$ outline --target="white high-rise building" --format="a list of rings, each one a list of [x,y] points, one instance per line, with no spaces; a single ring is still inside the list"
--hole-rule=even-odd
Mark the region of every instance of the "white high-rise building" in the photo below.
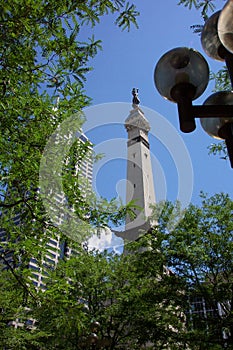
[[[31,257],[28,267],[32,272],[30,277],[36,288],[45,289],[46,287],[46,269],[55,267],[59,260],[72,254],[72,249],[67,244],[67,242],[62,239],[58,233],[55,237],[51,235],[47,244],[47,248],[46,252],[42,258],[42,260],[39,264],[37,259]],[[78,140],[84,144],[87,143],[87,147],[88,149],[84,157],[77,161],[71,164],[69,164],[72,170],[75,175],[80,174],[84,178],[88,180],[89,187],[82,185],[81,186],[84,197],[85,195],[85,191],[88,191],[92,184],[93,164],[93,152],[92,147],[87,137],[83,134],[77,136]],[[7,242],[9,238],[6,230],[0,228],[0,253],[4,255],[4,259],[1,263],[1,268],[8,268],[10,264],[12,268],[18,266],[14,266],[13,251],[8,249],[7,248]],[[67,201],[64,195],[57,194],[56,199],[58,208],[59,204],[64,205]],[[19,319],[15,319],[10,322],[15,328],[21,327],[25,324]],[[29,319],[25,322],[28,328],[33,328],[35,323],[35,319]],[[20,213],[14,219],[14,225],[20,225]],[[58,227],[64,218],[57,216],[57,221]],[[49,235],[48,230],[45,234]],[[38,243],[38,249],[40,248]]]
[[[39,267],[36,259],[31,259],[29,266],[33,271],[32,276],[32,280],[34,285],[41,288],[45,288],[46,278],[45,272],[47,266],[56,266],[59,260],[72,254],[72,250],[63,238],[62,240],[59,234],[50,238],[47,244],[47,255],[46,253],[43,259],[42,264],[45,268],[45,269]],[[79,161],[75,161],[71,165],[74,175],[81,174],[82,177],[88,180],[88,187],[92,185],[93,164],[93,160],[92,156],[93,152],[92,147],[87,137],[83,134],[78,135],[78,140],[84,144],[88,142],[88,150],[85,156]],[[65,205],[66,200],[65,195],[56,194],[57,207],[60,205]],[[58,216],[56,219],[58,226],[66,219]],[[85,196],[85,191],[89,190],[86,188],[82,188],[82,191]],[[85,186],[81,184],[80,187]]]

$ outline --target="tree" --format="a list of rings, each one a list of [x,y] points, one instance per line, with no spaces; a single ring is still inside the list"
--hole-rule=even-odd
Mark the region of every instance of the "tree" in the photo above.
[[[61,261],[56,270],[48,276],[47,289],[40,292],[40,305],[32,310],[31,316],[37,320],[34,333],[39,332],[46,335],[46,339],[39,338],[38,349],[91,349],[91,342],[92,324],[100,323],[95,331],[98,337],[96,341],[96,349],[166,349],[170,347],[174,349],[180,349],[181,343],[177,336],[178,330],[183,328],[182,311],[177,309],[177,300],[184,296],[175,289],[173,283],[168,284],[166,279],[170,278],[174,282],[176,277],[165,273],[160,253],[146,251],[139,253],[138,248],[148,243],[144,241],[132,246],[132,253],[126,256],[118,256],[110,254],[84,251],[80,250],[76,257]]]
[[[46,280],[47,290],[39,291],[36,296],[40,302],[35,302],[33,296],[27,296],[29,310],[21,312],[21,318],[36,320],[35,328],[29,333],[25,330],[21,332],[21,344],[26,348],[34,345],[34,349],[87,349],[92,347],[93,323],[98,339],[94,336],[96,341],[96,348],[108,349],[191,349],[198,350],[211,349],[215,350],[224,348],[232,349],[232,299],[233,295],[232,282],[232,247],[233,224],[232,219],[233,204],[228,195],[218,194],[209,198],[202,194],[202,206],[190,205],[183,214],[178,204],[166,203],[155,227],[127,247],[128,255],[118,256],[107,253],[90,252],[80,249],[71,259],[61,260],[56,269],[47,271]],[[154,214],[161,209],[158,204]],[[95,322],[99,322],[100,326],[95,326]]]
[[[0,108],[1,118],[0,165],[1,213],[0,217],[1,237],[1,261],[7,268],[2,275],[7,277],[7,289],[1,282],[1,290],[6,300],[12,301],[12,310],[9,310],[9,302],[2,307],[3,318],[1,332],[7,334],[12,331],[8,328],[8,314],[12,315],[16,310],[39,303],[38,296],[35,287],[29,282],[32,272],[27,267],[32,257],[42,261],[48,239],[58,234],[62,237],[63,233],[51,219],[44,207],[45,199],[40,191],[39,174],[45,147],[53,132],[65,121],[72,120],[72,116],[76,115],[76,131],[81,133],[81,127],[84,120],[81,113],[82,109],[90,103],[90,99],[86,96],[84,88],[86,76],[90,69],[88,62],[101,48],[101,42],[93,36],[84,43],[80,36],[80,29],[84,26],[96,26],[103,15],[110,13],[115,17],[115,24],[122,29],[129,29],[132,24],[137,26],[136,19],[138,15],[134,5],[123,0],[89,1],[29,1],[14,0],[9,3],[1,0],[0,53],[0,93],[1,97]],[[114,202],[98,201],[91,195],[89,203],[80,191],[80,174],[75,179],[65,161],[76,152],[83,158],[87,151],[89,145],[76,142],[63,162],[62,172],[56,175],[54,181],[58,181],[58,177],[62,178],[68,201],[67,206],[74,206],[76,216],[83,220],[88,218],[82,213],[89,213],[90,228],[105,225],[108,220],[120,221],[126,210]],[[22,333],[25,339],[19,340],[22,330],[16,330],[13,337],[2,336],[2,347],[19,349],[27,347],[24,342],[29,337],[29,333]],[[9,292],[17,287],[19,296]],[[76,186],[71,194],[70,187]],[[21,318],[27,318],[21,311]],[[97,214],[101,206],[101,215]]]
[[[183,332],[183,336],[191,349],[220,349],[222,348],[233,349],[233,321],[232,317],[233,313],[233,282],[233,277],[232,273],[233,269],[233,223],[232,219],[233,207],[233,203],[227,194],[217,194],[209,198],[202,194],[202,207],[191,205],[185,212],[183,218],[172,230],[168,230],[167,224],[171,219],[170,214],[174,209],[175,204],[167,204],[166,209],[160,219],[159,225],[154,232],[156,239],[153,240],[153,249],[160,250],[164,258],[164,263],[179,279],[180,287],[184,294],[183,302],[181,308],[186,311],[186,318],[187,326]]]
[[[0,205],[5,214],[1,216],[0,227],[6,230],[12,241],[19,237],[29,236],[32,240],[36,230],[38,240],[45,228],[52,227],[51,223],[44,210],[38,190],[39,186],[39,173],[40,163],[45,146],[50,136],[62,122],[76,113],[79,113],[78,130],[84,121],[80,112],[90,101],[84,90],[85,75],[89,71],[88,60],[96,54],[101,43],[93,37],[87,42],[81,42],[79,38],[80,28],[85,25],[96,26],[101,16],[109,12],[117,15],[116,24],[123,29],[130,28],[131,23],[136,24],[137,13],[134,6],[122,1],[87,1],[74,1],[68,4],[63,1],[37,1],[32,4],[30,0],[23,3],[17,0],[8,4],[1,2],[1,54],[0,61],[1,67],[0,76],[1,92],[2,96],[0,105],[1,113],[1,184],[1,200]],[[80,194],[74,191],[74,195],[69,197],[69,205],[83,199]],[[18,214],[23,225],[14,225],[15,219]],[[76,146],[80,154],[84,153],[82,143]],[[81,216],[82,211],[77,209],[77,214]],[[22,248],[18,242],[18,251]],[[59,109],[57,104],[59,99]]]

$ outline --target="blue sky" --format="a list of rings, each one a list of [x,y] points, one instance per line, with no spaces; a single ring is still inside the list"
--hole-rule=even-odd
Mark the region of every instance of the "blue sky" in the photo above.
[[[199,194],[202,190],[210,195],[221,192],[227,192],[232,198],[232,181],[233,171],[228,162],[221,160],[216,156],[209,156],[207,148],[214,140],[203,131],[198,120],[196,130],[191,134],[182,134],[179,129],[176,104],[167,101],[160,96],[154,86],[153,77],[154,67],[161,56],[170,49],[181,46],[191,47],[201,52],[209,64],[211,70],[216,71],[222,67],[222,63],[215,61],[207,56],[202,49],[199,36],[190,29],[190,25],[203,23],[199,12],[177,5],[178,1],[174,0],[135,0],[134,2],[140,14],[138,21],[139,29],[132,28],[131,32],[123,32],[114,25],[114,17],[106,15],[94,29],[85,28],[82,32],[83,38],[95,33],[96,39],[102,39],[103,50],[90,62],[94,69],[89,73],[85,88],[89,96],[93,99],[91,108],[86,110],[89,124],[86,128],[87,134],[96,146],[96,150],[107,154],[113,152],[95,170],[94,186],[99,195],[109,198],[120,195],[124,197],[124,180],[126,176],[126,163],[124,151],[126,147],[127,135],[124,129],[123,121],[127,117],[130,110],[132,97],[131,92],[133,87],[139,88],[140,105],[149,121],[153,125],[151,139],[151,151],[155,159],[154,170],[154,180],[158,199],[176,200],[179,191],[187,192],[191,190],[191,202],[200,203]],[[186,158],[184,165],[187,169],[187,179],[174,158],[175,149],[179,154],[176,137],[180,138],[179,142],[183,142],[190,156],[193,173],[193,179],[189,179],[192,175]],[[206,91],[194,104],[202,104],[212,91],[214,85],[210,83]],[[216,11],[222,8],[224,1],[215,1]],[[174,142],[167,146],[167,141],[172,138]],[[163,119],[168,120],[169,128],[164,124]],[[182,171],[181,182],[178,181]],[[160,139],[156,133],[160,132]],[[180,189],[184,183],[184,190]],[[122,149],[122,157],[119,155]],[[170,147],[174,147],[173,152]],[[123,182],[123,187],[119,189]]]

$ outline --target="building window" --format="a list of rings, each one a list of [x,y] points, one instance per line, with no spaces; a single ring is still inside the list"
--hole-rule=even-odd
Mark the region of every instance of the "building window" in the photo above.
[[[39,267],[31,264],[29,262],[29,268],[36,271],[39,271]]]
[[[56,241],[52,239],[50,239],[49,242],[51,244],[57,246],[57,241]]]

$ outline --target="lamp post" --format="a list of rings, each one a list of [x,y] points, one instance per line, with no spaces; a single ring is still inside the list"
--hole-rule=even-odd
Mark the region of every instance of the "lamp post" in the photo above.
[[[187,133],[194,131],[196,127],[195,118],[200,118],[202,127],[207,133],[215,138],[225,140],[232,169],[233,167],[233,91],[223,91],[217,92],[208,97],[206,101],[201,105],[193,105],[192,101],[199,97],[205,90],[208,84],[209,78],[209,67],[204,57],[198,52],[193,49],[183,47],[179,47],[169,51],[162,56],[155,67],[154,76],[155,85],[160,94],[167,99],[173,102],[177,103],[178,109],[180,128],[181,131]],[[221,61],[225,61],[233,90],[233,0],[228,0],[222,10],[217,12],[210,17],[205,24],[202,31],[201,40],[204,51],[211,57]]]

